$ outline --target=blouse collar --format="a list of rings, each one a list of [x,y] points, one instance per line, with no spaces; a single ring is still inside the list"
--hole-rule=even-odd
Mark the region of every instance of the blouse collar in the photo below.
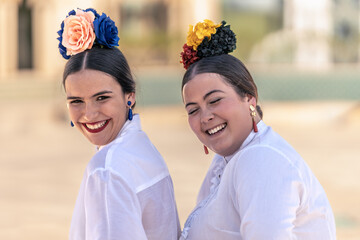
[[[99,151],[103,148],[107,146],[111,145],[120,141],[122,140],[120,139],[130,131],[137,130],[141,130],[141,127],[140,118],[138,114],[134,114],[133,118],[131,121],[129,120],[126,121],[115,139],[109,143],[105,145],[101,146],[97,146],[97,150]]]

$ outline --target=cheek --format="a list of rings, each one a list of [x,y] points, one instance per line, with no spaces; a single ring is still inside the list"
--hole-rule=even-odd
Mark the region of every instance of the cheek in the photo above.
[[[188,117],[188,122],[193,132],[197,135],[201,132],[200,126],[200,122],[196,117],[192,116],[190,117]]]
[[[69,115],[71,119],[76,119],[79,113],[78,113],[79,111],[75,108],[71,106],[69,106],[68,109]]]
[[[76,112],[73,107],[69,106],[71,107],[68,107],[69,115],[72,119],[76,116]]]
[[[101,113],[107,117],[108,117],[118,120],[122,121],[127,118],[127,108],[125,105],[125,103],[119,102],[110,102],[107,104],[102,105],[101,109]]]
[[[121,119],[124,119],[122,118],[126,117],[127,112],[128,108],[123,104],[118,104],[114,106],[113,106],[106,111],[110,112],[108,113],[114,115]]]

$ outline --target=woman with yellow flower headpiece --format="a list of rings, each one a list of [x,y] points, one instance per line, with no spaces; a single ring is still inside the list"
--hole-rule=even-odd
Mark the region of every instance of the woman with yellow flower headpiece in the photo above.
[[[190,127],[204,146],[205,153],[210,149],[216,153],[199,192],[196,206],[188,218],[182,231],[181,240],[287,240],[293,239],[302,240],[336,240],[335,223],[332,210],[324,190],[301,156],[280,136],[262,121],[262,112],[258,102],[257,87],[246,67],[240,60],[228,54],[235,49],[236,36],[225,23],[217,25],[207,20],[202,23],[198,23],[193,29],[191,25],[186,43],[181,54],[182,62],[187,70],[183,78],[182,87],[182,95]]]

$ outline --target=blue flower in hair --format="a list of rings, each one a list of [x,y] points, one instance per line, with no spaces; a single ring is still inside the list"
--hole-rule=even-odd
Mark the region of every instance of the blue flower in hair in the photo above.
[[[94,29],[96,36],[96,41],[97,43],[106,47],[111,48],[115,46],[119,46],[118,43],[119,39],[118,34],[118,30],[113,20],[111,20],[104,12],[102,15],[94,20]]]
[[[62,21],[60,29],[57,33],[58,33],[59,37],[57,39],[59,40],[59,44],[58,46],[60,54],[66,59],[68,59],[71,57],[65,53],[67,53],[66,47],[63,46],[62,43],[63,38],[62,37],[64,29],[64,21]],[[71,15],[76,15],[76,14],[75,10],[73,10],[68,13],[67,17]]]

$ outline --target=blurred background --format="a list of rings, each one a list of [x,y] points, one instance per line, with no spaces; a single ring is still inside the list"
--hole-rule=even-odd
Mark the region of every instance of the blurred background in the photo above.
[[[93,7],[99,12],[104,12],[114,20],[119,29],[120,47],[128,59],[137,83],[137,103],[136,112],[140,113],[143,127],[166,161],[173,179],[180,218],[182,226],[195,204],[196,195],[213,155],[205,155],[202,151],[202,146],[188,127],[186,114],[182,105],[180,85],[184,70],[180,61],[180,53],[185,42],[189,24],[194,24],[207,18],[217,22],[224,20],[230,25],[237,37],[237,48],[232,54],[242,60],[249,69],[258,87],[260,104],[264,112],[264,121],[284,137],[305,159],[325,189],[336,217],[338,239],[360,239],[360,38],[360,0],[119,0],[0,0],[0,239],[66,239],[77,194],[86,165],[96,149],[74,129],[70,127],[61,80],[65,61],[58,52],[57,30],[69,11],[73,9]]]

